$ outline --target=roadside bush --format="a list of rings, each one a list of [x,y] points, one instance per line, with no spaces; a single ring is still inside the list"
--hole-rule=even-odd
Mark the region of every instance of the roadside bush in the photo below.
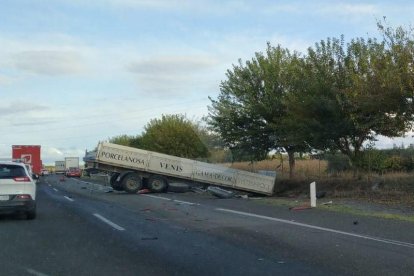
[[[336,154],[326,154],[325,157],[328,163],[327,169],[328,173],[337,173],[346,171],[351,169],[351,166],[349,158],[345,155],[338,153]]]

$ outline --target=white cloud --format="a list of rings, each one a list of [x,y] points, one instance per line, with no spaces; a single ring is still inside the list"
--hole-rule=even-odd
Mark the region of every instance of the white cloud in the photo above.
[[[15,67],[20,70],[26,71],[37,74],[54,76],[59,75],[74,74],[81,73],[85,71],[85,67],[82,61],[82,57],[79,53],[72,51],[59,51],[44,50],[40,51],[28,51],[20,52],[16,54],[12,57]]]
[[[8,85],[9,85],[13,83],[14,79],[8,76],[4,75],[0,75],[0,86],[5,85],[3,86]]]
[[[211,74],[207,74],[209,69],[214,70],[215,67],[219,65],[219,61],[213,57],[205,56],[164,56],[162,57],[156,57],[148,59],[143,59],[138,61],[132,62],[127,66],[127,70],[131,73],[135,74],[137,78],[139,88],[144,91],[159,94],[167,93],[174,94],[179,94],[188,91],[195,90],[199,84],[207,83],[212,81]]]
[[[333,3],[326,5],[325,4],[319,8],[318,12],[324,14],[340,15],[349,16],[364,16],[377,14],[379,11],[379,7],[375,5],[371,4],[358,3],[358,4],[341,3],[335,4],[333,1]]]
[[[14,101],[8,104],[4,104],[0,105],[0,116],[14,116],[17,114],[24,114],[29,113],[35,111],[42,111],[48,109],[48,107],[43,105],[35,104],[28,101]]]
[[[211,57],[195,56],[166,56],[162,57],[157,57],[149,59],[139,60],[141,61],[133,62],[128,65],[128,70],[133,73],[143,74],[147,75],[148,74],[152,75],[155,74],[174,74],[189,73],[202,70],[208,69],[218,64],[218,61]]]

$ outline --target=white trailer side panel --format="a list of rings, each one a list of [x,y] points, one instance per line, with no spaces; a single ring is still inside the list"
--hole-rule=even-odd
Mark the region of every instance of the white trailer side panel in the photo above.
[[[193,169],[193,165],[195,161],[187,159],[172,156],[153,152],[151,152],[149,156],[149,162],[148,171],[167,175],[187,179],[192,179]]]
[[[108,143],[99,143],[96,162],[125,168],[151,172],[153,173],[206,183],[271,195],[274,187],[274,177],[266,176],[216,165],[154,152]]]
[[[202,162],[196,162],[194,166],[194,180],[204,182],[223,185],[221,186],[234,187],[235,185],[235,178],[237,170],[216,165]]]
[[[132,169],[147,170],[148,164],[148,158],[149,154],[147,151],[138,149],[131,150],[131,148],[112,144],[108,144],[100,143],[98,149],[96,159],[100,162],[111,165],[124,167]]]

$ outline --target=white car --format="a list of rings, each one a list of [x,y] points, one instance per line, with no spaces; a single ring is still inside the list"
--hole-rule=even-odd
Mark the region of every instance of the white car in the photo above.
[[[46,169],[42,169],[41,171],[41,175],[44,176],[45,176],[49,175],[49,171]]]
[[[0,162],[0,213],[17,213],[22,212],[26,213],[28,219],[36,219],[36,184],[34,180],[23,163],[9,162]]]

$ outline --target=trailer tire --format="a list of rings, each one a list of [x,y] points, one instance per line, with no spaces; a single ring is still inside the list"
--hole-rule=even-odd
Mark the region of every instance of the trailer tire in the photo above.
[[[130,173],[126,175],[125,175],[122,180],[122,189],[128,193],[132,193],[130,194],[136,193],[141,189],[143,185],[142,182],[142,177],[139,175],[135,173]]]
[[[148,179],[147,184],[148,188],[153,192],[160,193],[165,191],[168,187],[168,181],[166,178],[159,176],[153,175],[155,176],[152,176]]]
[[[110,185],[114,190],[119,191],[123,191],[123,189],[121,183],[117,181],[118,176],[119,178],[119,173],[116,173],[112,174],[109,181],[110,183]]]
[[[180,193],[184,193],[190,191],[190,185],[185,183],[180,183],[176,182],[174,183],[169,183],[168,187],[168,191],[171,192]]]
[[[220,187],[218,187],[211,186],[207,188],[207,192],[208,191],[213,195],[219,198],[226,199],[231,198],[235,196],[235,194],[234,192],[219,188]]]

